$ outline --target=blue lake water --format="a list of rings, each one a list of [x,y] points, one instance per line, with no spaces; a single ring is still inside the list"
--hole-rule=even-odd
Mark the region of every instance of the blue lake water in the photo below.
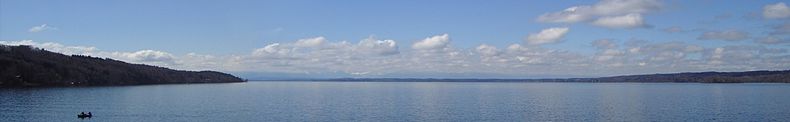
[[[250,82],[246,83],[123,86],[117,87],[76,87],[52,88],[0,89],[0,121],[220,121],[790,121],[790,84],[709,84],[687,83],[531,83],[437,82]],[[83,111],[94,113],[94,118],[82,120],[77,118],[76,114]]]

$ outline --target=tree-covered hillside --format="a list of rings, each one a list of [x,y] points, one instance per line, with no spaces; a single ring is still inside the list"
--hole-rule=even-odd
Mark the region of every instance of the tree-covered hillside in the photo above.
[[[140,64],[132,64],[107,58],[99,58],[87,56],[75,55],[70,56],[52,52],[28,46],[16,46],[0,45],[0,87],[33,86],[84,86],[107,85],[127,85],[150,84],[191,83],[210,83],[233,82],[243,82],[243,80],[232,75],[213,71],[182,71],[159,67]]]

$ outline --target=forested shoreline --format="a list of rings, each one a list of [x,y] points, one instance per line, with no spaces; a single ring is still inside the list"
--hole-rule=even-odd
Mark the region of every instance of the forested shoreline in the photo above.
[[[66,55],[24,45],[16,46],[0,45],[0,87],[24,87],[47,86],[90,86],[123,85],[160,84],[189,83],[215,83],[238,82],[245,82],[242,79],[229,74],[213,71],[188,71],[176,70],[160,67],[141,64],[133,64],[108,58],[102,58],[79,55]]]

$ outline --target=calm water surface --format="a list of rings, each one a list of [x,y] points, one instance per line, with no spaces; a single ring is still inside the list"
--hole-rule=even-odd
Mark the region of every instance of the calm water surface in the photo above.
[[[647,121],[790,121],[790,84],[707,84],[685,83],[495,83],[411,82],[249,82],[247,83],[167,85],[157,85],[105,87],[38,88],[18,89],[0,89],[0,121]],[[89,111],[94,114],[94,118],[82,120],[76,118],[76,114],[82,111]]]

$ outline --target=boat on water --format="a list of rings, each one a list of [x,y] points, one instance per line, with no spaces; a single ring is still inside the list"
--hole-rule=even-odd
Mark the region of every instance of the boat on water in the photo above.
[[[87,113],[89,114],[85,114],[84,112],[81,113],[76,116],[79,118],[91,118],[92,117],[92,113],[90,112]]]

